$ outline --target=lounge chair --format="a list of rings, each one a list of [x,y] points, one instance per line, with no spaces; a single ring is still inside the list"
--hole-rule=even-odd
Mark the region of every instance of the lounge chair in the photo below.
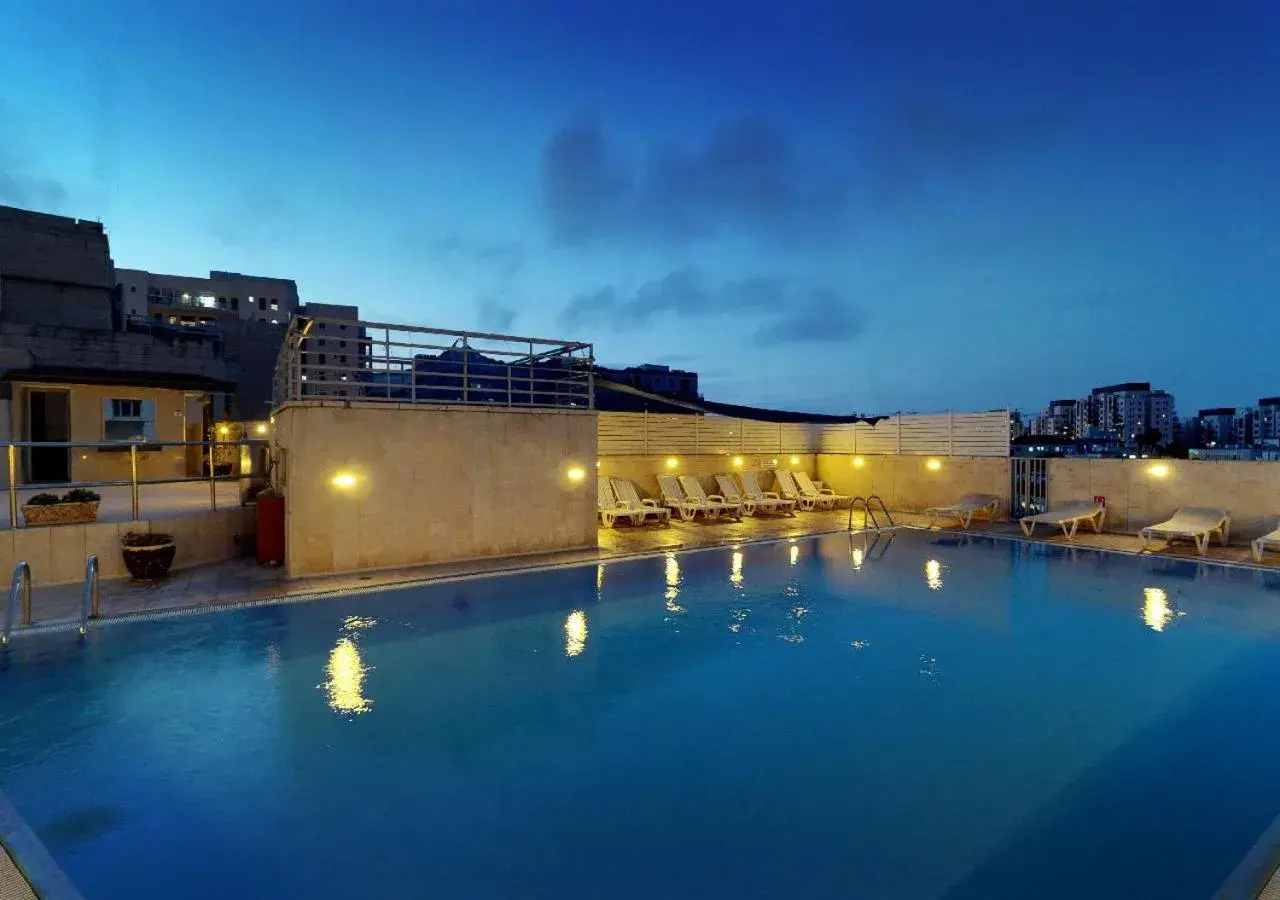
[[[782,498],[793,501],[802,511],[813,511],[817,505],[816,499],[804,496],[797,487],[790,471],[778,468],[774,473],[776,485]]]
[[[1096,533],[1101,533],[1106,513],[1105,505],[1091,501],[1067,501],[1046,512],[1020,518],[1019,523],[1025,535],[1031,536],[1037,523],[1060,527],[1065,537],[1071,540],[1075,536],[1078,526],[1083,522],[1088,522]]]
[[[1143,550],[1149,550],[1151,542],[1159,536],[1169,541],[1180,538],[1193,540],[1200,555],[1205,555],[1212,534],[1217,531],[1224,546],[1228,543],[1230,532],[1230,515],[1223,509],[1184,507],[1178,509],[1170,520],[1141,529],[1139,533],[1143,543]]]
[[[806,472],[800,471],[794,471],[793,477],[802,495],[816,500],[820,506],[824,503],[828,504],[827,508],[832,508],[851,502],[853,498],[835,493],[832,489],[826,488],[819,489],[810,478]]]
[[[744,504],[740,501],[733,501],[720,494],[707,495],[698,478],[691,475],[681,475],[678,479],[686,497],[702,504],[718,504],[722,513],[728,516],[741,520],[744,513]]]
[[[988,522],[993,521],[1001,502],[1000,498],[991,494],[967,494],[956,504],[929,508],[924,511],[929,517],[929,528],[937,525],[941,519],[956,519],[962,527],[969,528],[974,517],[985,517]]]
[[[737,474],[743,489],[742,496],[748,501],[753,502],[758,509],[781,512],[794,516],[797,503],[796,499],[787,499],[780,496],[776,491],[761,491],[755,471],[744,471]],[[726,476],[732,484],[732,476]]]
[[[628,515],[633,525],[642,525],[649,518],[655,519],[662,524],[670,524],[671,511],[650,498],[641,499],[635,486],[631,481],[613,477],[611,481],[614,493],[620,506],[619,515]],[[621,510],[625,506],[625,513]]]
[[[739,489],[731,474],[715,474],[715,478],[719,492],[728,502],[739,503],[745,515],[754,515],[758,508],[755,502],[746,498]]]
[[[597,482],[598,486],[597,495],[599,516],[603,525],[610,528],[614,526],[617,517],[625,511],[625,504],[620,504],[615,495],[609,478],[604,476],[598,476]]]
[[[720,504],[708,500],[704,501],[688,497],[682,489],[678,478],[673,475],[659,475],[658,480],[663,503],[675,513],[679,514],[683,521],[692,521],[698,513],[707,519],[717,518],[721,510]]]
[[[1269,548],[1280,549],[1280,526],[1276,529],[1265,535],[1254,540],[1251,544],[1253,558],[1255,562],[1262,562],[1262,556],[1264,551]]]

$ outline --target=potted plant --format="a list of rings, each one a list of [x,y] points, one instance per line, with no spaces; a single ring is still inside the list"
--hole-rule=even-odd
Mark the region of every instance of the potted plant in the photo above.
[[[28,526],[57,525],[96,521],[101,499],[99,494],[89,489],[77,488],[68,491],[60,497],[52,493],[39,493],[30,498],[22,508],[25,522]]]
[[[174,559],[176,548],[171,534],[151,532],[128,532],[121,539],[123,558],[127,569],[134,578],[140,580],[157,580],[166,577]]]

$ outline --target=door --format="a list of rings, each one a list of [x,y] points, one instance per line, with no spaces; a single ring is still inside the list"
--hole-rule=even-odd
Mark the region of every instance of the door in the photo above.
[[[70,393],[64,390],[28,390],[27,440],[34,442],[66,442],[70,440]],[[70,480],[70,447],[30,447],[28,451],[27,479],[28,483],[51,483],[66,482]]]

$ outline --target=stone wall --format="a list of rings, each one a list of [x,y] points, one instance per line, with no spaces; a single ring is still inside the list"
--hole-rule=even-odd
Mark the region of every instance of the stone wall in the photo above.
[[[928,507],[954,503],[967,493],[986,493],[1001,497],[1007,514],[1010,492],[1009,459],[988,457],[856,456],[837,454],[820,454],[817,458],[818,478],[838,493],[854,496],[879,495],[890,510],[921,511]],[[930,467],[931,459],[937,467]]]
[[[242,535],[242,541],[251,541],[256,531],[255,508],[251,506],[132,522],[99,522],[84,524],[0,530],[0,570],[9,576],[18,561],[26,561],[30,567],[34,586],[83,583],[87,556],[98,555],[100,578],[107,579],[128,577],[120,549],[120,537],[127,532],[154,530],[174,535],[176,550],[174,568],[179,569],[233,559],[237,554],[236,535]],[[32,601],[38,606],[40,598],[37,594]]]
[[[274,435],[286,501],[286,560],[289,577],[400,567],[461,560],[596,546],[594,470],[597,426],[595,412],[576,410],[519,410],[473,406],[393,405],[354,401],[308,401],[288,404],[277,411]]]
[[[233,381],[238,373],[228,364],[222,340],[193,333],[156,335],[85,328],[21,324],[0,321],[0,362],[6,370],[19,370],[34,367],[66,367],[109,370],[119,372],[142,372],[206,376],[213,379]]]
[[[110,329],[112,324],[110,293],[113,286],[113,267],[106,233],[100,223],[0,206],[0,318],[7,322],[54,325],[71,322],[90,328]]]
[[[1069,500],[1090,500],[1097,496],[1105,497],[1108,511],[1106,530],[1133,533],[1148,525],[1165,520],[1181,506],[1219,507],[1230,513],[1233,520],[1232,543],[1245,542],[1276,527],[1280,517],[1280,462],[1123,459],[1052,459],[1048,461],[1047,498],[1050,506]]]

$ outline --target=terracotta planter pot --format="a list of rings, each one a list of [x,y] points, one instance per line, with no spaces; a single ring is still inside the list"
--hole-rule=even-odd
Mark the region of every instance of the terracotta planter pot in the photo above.
[[[64,502],[55,504],[39,505],[28,504],[22,507],[24,521],[27,526],[61,525],[97,521],[99,502],[93,502]]]
[[[176,549],[174,542],[170,541],[149,546],[136,547],[122,546],[123,561],[133,578],[140,580],[157,580],[166,577],[175,557]]]

